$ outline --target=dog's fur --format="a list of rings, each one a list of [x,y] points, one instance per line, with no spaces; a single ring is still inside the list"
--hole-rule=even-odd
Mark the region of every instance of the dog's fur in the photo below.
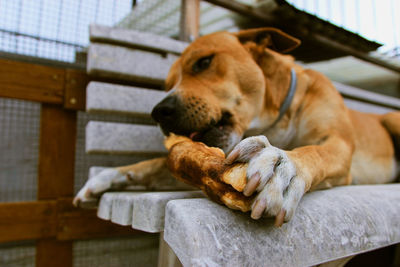
[[[295,63],[292,57],[279,53],[289,51],[299,45],[298,40],[276,29],[263,28],[241,31],[236,34],[221,32],[201,37],[192,43],[172,66],[166,82],[166,89],[172,92],[153,111],[153,116],[159,123],[165,133],[172,132],[188,136],[212,146],[218,146],[228,153],[227,164],[237,161],[249,162],[247,173],[248,183],[244,192],[246,195],[257,194],[252,207],[252,217],[256,219],[262,216],[284,216],[286,221],[291,218],[303,194],[311,190],[341,185],[392,182],[398,173],[398,164],[395,155],[400,149],[400,113],[395,112],[384,115],[367,114],[348,109],[339,93],[325,76],[315,71],[303,68]],[[89,180],[75,198],[75,204],[90,200],[95,195],[108,189],[114,184],[128,184],[132,181],[146,183],[166,176],[165,159],[157,159],[107,171]],[[297,73],[297,89],[290,107],[278,123],[274,124],[289,88],[291,68]]]

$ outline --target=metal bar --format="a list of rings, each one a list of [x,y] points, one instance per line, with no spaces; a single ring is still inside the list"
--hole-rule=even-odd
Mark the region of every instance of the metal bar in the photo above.
[[[312,34],[313,39],[317,42],[325,46],[329,47],[333,49],[338,50],[347,54],[355,57],[364,61],[380,66],[398,73],[400,73],[400,67],[380,59],[372,57],[365,53],[360,52],[347,46],[327,38],[319,34]]]
[[[0,29],[0,33],[1,32],[16,36],[21,36],[30,38],[35,39],[39,41],[46,41],[55,43],[60,44],[77,47],[82,48],[86,47],[85,46],[77,44],[67,42],[53,39],[27,34],[19,32],[6,30],[4,29]]]
[[[38,24],[37,35],[40,36],[42,26],[43,10],[44,6],[43,5],[43,0],[40,0],[40,9],[39,13]],[[36,56],[38,54],[39,46],[39,42],[36,42],[35,53]]]
[[[272,17],[267,15],[262,11],[251,6],[240,3],[236,1],[226,0],[203,0],[210,3],[227,9],[235,12],[242,15],[251,17],[258,20],[268,23],[272,23],[273,22],[273,18]]]
[[[19,1],[18,10],[18,21],[17,30],[20,31],[21,20],[22,12],[22,0]],[[15,47],[15,52],[18,53],[19,48],[20,38],[16,38]]]
[[[61,18],[63,6],[63,0],[61,0],[60,3],[58,12],[58,16],[57,27],[56,39],[59,39],[60,37],[59,33],[60,33]]]

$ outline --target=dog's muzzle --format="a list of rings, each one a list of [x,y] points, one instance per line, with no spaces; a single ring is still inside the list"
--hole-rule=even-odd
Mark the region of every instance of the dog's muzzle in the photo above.
[[[221,116],[218,120],[214,119],[200,121],[198,117],[203,118],[204,116],[195,117],[189,111],[187,106],[175,95],[168,96],[155,106],[151,114],[152,118],[159,124],[165,136],[171,133],[188,136],[193,140],[202,142],[209,146],[219,147],[225,150],[232,148],[234,142],[238,142],[239,135],[233,133],[233,127],[232,114],[228,112],[223,112]]]
[[[152,118],[158,123],[162,124],[170,122],[172,122],[176,119],[177,113],[177,97],[175,96],[169,96],[165,98],[154,107],[151,114]]]
[[[179,100],[177,96],[172,95],[166,97],[153,108],[151,115],[154,120],[159,124],[165,135],[167,135],[172,132],[179,134],[186,134],[182,130],[182,121],[181,123],[182,117],[182,105]]]

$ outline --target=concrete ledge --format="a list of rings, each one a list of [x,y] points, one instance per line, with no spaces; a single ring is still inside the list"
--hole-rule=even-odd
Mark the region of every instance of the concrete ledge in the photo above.
[[[99,44],[93,43],[89,46],[87,66],[87,72],[93,76],[126,80],[159,85],[163,84],[167,76],[170,67],[178,57],[178,56],[170,54],[162,54],[146,51],[106,44]]]
[[[154,233],[163,231],[164,227],[164,223],[165,207],[168,201],[175,199],[198,198],[203,198],[204,196],[202,192],[198,191],[179,191],[175,192],[135,192],[113,193],[105,193],[101,198],[98,210],[98,217],[106,220],[110,220],[115,223],[122,225],[131,225],[132,228],[148,232]]]
[[[188,43],[157,35],[149,33],[137,31],[131,29],[127,29],[103,26],[101,25],[90,25],[90,42],[99,42],[110,43],[118,45],[130,46],[149,50],[181,54],[188,45]]]
[[[125,86],[99,82],[90,82],[87,88],[87,93],[86,110],[91,113],[120,113],[135,116],[141,116],[150,118],[152,108],[166,96],[166,92],[135,87]]]
[[[138,125],[119,123],[106,122],[90,121],[86,127],[86,152],[89,153],[124,154],[165,154],[167,151],[163,144],[164,137],[158,127],[154,126]]]
[[[230,210],[207,199],[179,200],[173,200],[168,203],[166,208],[164,238],[176,254],[184,266],[310,266],[386,246],[400,242],[400,184],[357,186],[338,187],[328,190],[309,193],[303,198],[293,220],[279,228],[273,227],[273,219],[264,219],[257,221],[250,219],[249,215]]]
[[[393,97],[388,96],[375,93],[365,90],[354,87],[336,82],[333,82],[334,85],[341,94],[346,98],[354,99],[370,103],[380,107],[384,106],[390,110],[395,109],[400,110],[400,99]]]
[[[348,107],[351,109],[356,110],[362,112],[370,113],[383,114],[393,111],[394,109],[364,102],[359,101],[351,99],[345,98],[344,101],[347,107]]]

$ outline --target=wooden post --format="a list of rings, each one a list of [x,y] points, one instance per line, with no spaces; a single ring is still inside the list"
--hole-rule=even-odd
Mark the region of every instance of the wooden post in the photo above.
[[[76,136],[76,112],[66,110],[59,106],[48,104],[42,104],[41,115],[41,124],[39,161],[38,174],[38,200],[55,199],[62,197],[70,197],[73,195],[74,173],[75,148]],[[36,267],[48,267],[52,266],[65,267],[72,267],[72,241],[59,241],[53,238],[41,239],[37,241],[36,252]]]
[[[72,251],[72,241],[59,241],[55,239],[41,239],[36,242],[36,267],[55,267],[53,266],[62,267],[72,267],[73,258]]]
[[[47,104],[43,104],[41,109],[40,142],[38,177],[38,200],[50,199],[54,199],[62,197],[72,197],[73,193],[76,134],[76,112],[63,109],[62,106]]]
[[[181,0],[181,4],[180,27],[180,40],[190,42],[194,40],[198,37],[199,33],[200,8],[200,0]]]

